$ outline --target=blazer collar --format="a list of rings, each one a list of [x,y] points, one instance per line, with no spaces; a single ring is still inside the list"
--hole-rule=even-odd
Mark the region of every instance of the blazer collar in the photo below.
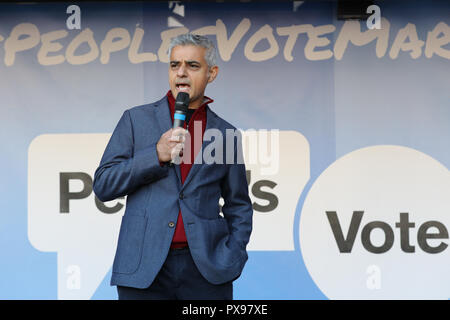
[[[160,131],[160,136],[167,131],[173,126],[171,118],[167,96],[166,96],[154,104],[154,112],[158,122]],[[179,166],[175,165],[175,171],[178,178],[177,181],[178,186],[181,188],[181,174]]]
[[[155,109],[154,110],[160,129],[160,131],[161,135],[172,127],[172,123],[171,118],[167,97],[165,96],[154,104]]]

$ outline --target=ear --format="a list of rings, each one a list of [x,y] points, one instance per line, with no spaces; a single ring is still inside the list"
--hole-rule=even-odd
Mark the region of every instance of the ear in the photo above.
[[[211,67],[209,71],[208,82],[209,83],[213,82],[216,77],[217,77],[219,69],[217,65],[212,67]]]

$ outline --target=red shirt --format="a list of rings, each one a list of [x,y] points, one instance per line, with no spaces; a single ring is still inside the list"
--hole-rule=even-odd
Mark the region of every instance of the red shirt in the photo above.
[[[190,150],[193,150],[191,153],[191,159],[190,163],[180,162],[181,179],[181,183],[183,184],[191,168],[195,158],[199,150],[194,150],[194,142],[199,137],[194,137],[194,121],[201,121],[202,127],[202,132],[201,141],[203,141],[203,136],[206,126],[206,105],[215,101],[205,96],[205,100],[203,104],[198,108],[194,112],[189,121],[188,131],[189,131],[191,137],[190,141],[191,143]],[[178,216],[177,225],[176,223],[175,232],[172,241],[171,248],[176,248],[183,247],[187,245],[187,240],[184,227],[182,215],[180,209]],[[172,94],[170,89],[167,94],[172,122],[173,122],[174,113],[175,107],[175,99]],[[184,123],[184,128],[186,128],[188,124]],[[186,145],[185,149],[189,147]]]

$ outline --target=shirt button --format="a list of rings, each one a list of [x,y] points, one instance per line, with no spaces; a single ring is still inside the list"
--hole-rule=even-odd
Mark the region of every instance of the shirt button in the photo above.
[[[171,221],[171,222],[168,223],[168,225],[171,229],[172,228],[175,226],[175,223]]]
[[[182,199],[180,200],[184,199],[184,195],[182,191],[179,196],[179,199]]]

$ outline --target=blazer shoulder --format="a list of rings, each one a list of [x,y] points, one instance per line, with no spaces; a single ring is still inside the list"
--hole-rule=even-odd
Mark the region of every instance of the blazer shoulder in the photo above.
[[[218,115],[208,106],[209,110],[210,111],[212,116],[216,118],[214,119],[219,123],[221,128],[226,129],[230,129],[237,130],[237,128],[233,125]]]
[[[153,107],[157,107],[163,103],[167,101],[166,96],[165,96],[159,100],[154,102],[136,106],[126,109],[125,112],[128,112],[132,114],[143,112],[147,112],[153,108]]]

